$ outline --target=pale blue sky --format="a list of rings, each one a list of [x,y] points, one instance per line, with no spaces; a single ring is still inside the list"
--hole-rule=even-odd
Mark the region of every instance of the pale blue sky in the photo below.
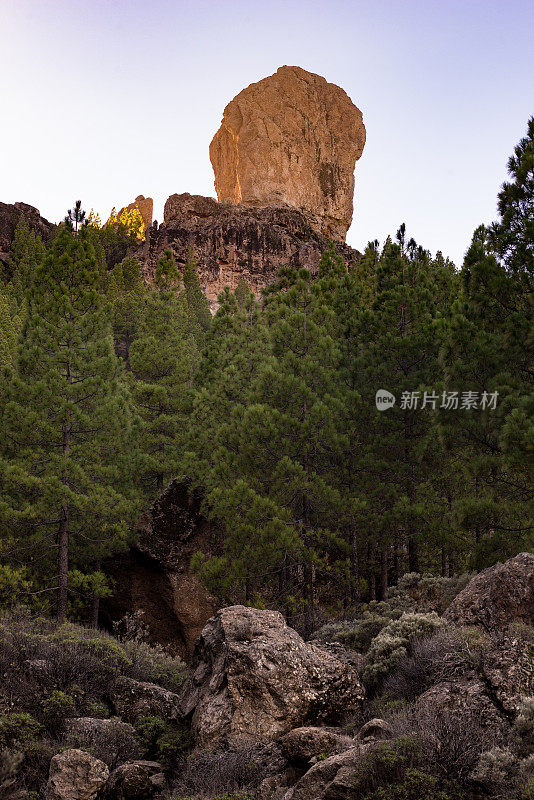
[[[273,73],[282,64],[299,65],[343,87],[363,113],[368,142],[356,169],[355,214],[347,242],[361,249],[370,238],[382,240],[405,220],[409,235],[433,251],[440,249],[460,264],[474,227],[495,217],[496,193],[506,174],[506,162],[534,110],[534,3],[530,0],[365,0],[322,2],[299,0],[220,0],[188,2],[181,0],[0,0],[0,202],[30,202],[52,221],[58,221],[77,198],[104,215],[142,193],[154,197],[156,218],[161,221],[164,200],[175,191],[215,195],[208,147],[227,102],[245,86]]]

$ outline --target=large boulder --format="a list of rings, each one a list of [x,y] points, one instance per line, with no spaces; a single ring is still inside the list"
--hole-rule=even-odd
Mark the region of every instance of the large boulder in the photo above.
[[[156,716],[169,720],[177,720],[181,717],[180,706],[180,699],[178,695],[156,684],[139,681],[130,678],[122,677],[114,684],[110,693],[110,698],[116,713],[124,719],[134,723],[139,717]]]
[[[206,624],[195,650],[191,674],[182,691],[182,710],[185,716],[191,716],[197,744],[237,744],[255,740],[267,741],[281,736],[294,728],[310,723],[334,724],[355,710],[364,698],[364,692],[355,670],[313,645],[305,643],[298,633],[287,626],[281,614],[273,611],[262,611],[241,606],[231,606],[221,610]]]
[[[109,626],[126,615],[136,614],[149,632],[152,642],[162,644],[166,649],[183,657],[190,656],[205,623],[215,612],[218,606],[217,600],[207,591],[198,578],[189,568],[191,557],[198,550],[217,553],[218,540],[216,528],[200,513],[201,497],[190,494],[188,484],[173,481],[139,519],[136,543],[127,552],[109,560],[105,565],[106,572],[113,578],[114,591],[112,597],[102,603],[102,619]]]
[[[470,625],[482,627],[490,633],[506,627],[512,622],[519,622],[534,626],[534,554],[522,553],[505,562],[496,564],[484,570],[473,578],[468,584],[455,598],[444,614],[445,619],[456,624],[466,626]]]
[[[54,756],[51,761],[48,781],[45,794],[45,800],[93,800],[105,784],[109,776],[109,770],[106,764],[84,751],[77,749],[68,749]]]
[[[480,672],[488,695],[499,709],[510,719],[514,719],[517,714],[523,699],[527,696],[534,696],[534,632],[526,629],[523,636],[504,634],[491,640],[488,646],[483,649],[481,656]]]
[[[344,240],[352,219],[355,163],[363,151],[366,135],[361,112],[341,88],[326,81],[323,77],[294,66],[282,66],[276,73],[245,88],[225,107],[221,126],[210,144],[210,156],[215,175],[215,187],[219,201],[256,206],[289,206],[307,213],[314,229],[332,239]]]

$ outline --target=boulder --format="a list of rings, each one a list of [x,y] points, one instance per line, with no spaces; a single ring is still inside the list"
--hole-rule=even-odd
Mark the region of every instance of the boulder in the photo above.
[[[92,800],[96,798],[109,776],[109,770],[106,764],[88,753],[78,749],[68,749],[54,756],[51,761],[48,781],[45,794],[45,800]]]
[[[262,288],[275,281],[281,267],[307,268],[315,275],[324,249],[333,246],[349,267],[359,260],[360,254],[343,242],[332,242],[314,229],[305,213],[289,206],[259,207],[218,203],[212,198],[185,194],[172,194],[165,203],[164,223],[147,231],[145,243],[137,254],[147,280],[153,282],[158,261],[167,248],[171,248],[179,269],[184,267],[189,251],[193,252],[197,263],[200,282],[214,312],[218,306],[218,296],[227,285],[233,291],[243,279],[256,296],[260,295]]]
[[[290,206],[306,213],[314,230],[330,238],[343,241],[352,220],[355,162],[362,155],[366,134],[361,113],[342,89],[319,76],[295,66],[282,66],[274,74],[250,85],[239,93],[225,108],[221,125],[210,145],[210,158],[214,169],[216,194],[221,202],[259,206]]]
[[[424,735],[437,733],[438,729],[445,725],[452,731],[461,729],[464,736],[474,741],[485,742],[489,745],[486,749],[499,744],[509,732],[509,722],[502,710],[496,706],[483,681],[476,677],[469,677],[448,681],[444,681],[431,687],[416,700],[412,713],[419,729]]]
[[[364,724],[360,730],[357,737],[360,741],[365,742],[372,740],[384,740],[392,738],[393,734],[393,731],[390,724],[386,721],[379,718],[373,718],[373,719]]]
[[[149,716],[158,716],[167,720],[177,720],[181,717],[180,706],[180,696],[156,684],[138,681],[130,678],[120,677],[113,686],[110,693],[110,698],[116,714],[128,721],[133,722],[140,717]]]
[[[152,642],[162,644],[169,651],[184,657],[190,656],[204,625],[217,609],[218,603],[189,569],[191,557],[195,551],[217,552],[218,534],[216,528],[200,512],[201,497],[190,494],[188,484],[173,481],[138,520],[136,544],[126,552],[106,562],[105,570],[113,578],[114,594],[102,603],[102,619],[111,627],[112,622],[130,614],[137,614],[148,630]]]
[[[310,726],[293,729],[281,739],[280,744],[283,755],[293,764],[303,766],[309,766],[315,759],[343,752],[351,747],[355,746],[354,738],[342,733],[341,729],[325,727],[314,727]]]
[[[505,562],[496,564],[486,569],[471,579],[467,586],[458,594],[444,614],[445,619],[455,624],[467,626],[479,626],[490,632],[507,627],[512,621],[534,626],[534,554],[522,553]]]
[[[514,719],[525,696],[534,696],[534,630],[530,635],[520,636],[503,635],[497,639],[492,639],[489,646],[483,650],[480,671],[487,693],[494,703],[510,720]]]
[[[204,746],[214,744],[244,744],[253,740],[267,741],[280,737],[294,728],[311,723],[334,724],[355,710],[363,700],[364,692],[355,670],[313,645],[305,643],[298,633],[287,626],[281,614],[239,606],[232,606],[220,610],[205,626],[194,653],[191,674],[182,691],[182,709],[184,716],[190,716],[197,744]]]
[[[149,800],[166,789],[166,780],[161,766],[158,762],[144,761],[134,761],[120,766],[112,772],[98,800]]]
[[[283,796],[283,800],[348,800],[354,796],[353,775],[363,757],[372,746],[361,744],[317,762]]]

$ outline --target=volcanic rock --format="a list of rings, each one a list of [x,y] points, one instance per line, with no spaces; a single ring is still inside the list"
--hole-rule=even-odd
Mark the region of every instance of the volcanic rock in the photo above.
[[[521,553],[505,562],[495,564],[476,575],[456,597],[446,611],[444,617],[447,621],[462,625],[481,626],[490,633],[508,626],[512,621],[534,626],[534,553]]]
[[[94,800],[109,776],[109,770],[106,764],[84,751],[77,749],[68,749],[55,755],[51,760],[49,778],[45,795],[46,800]]]
[[[44,241],[48,240],[55,226],[47,220],[40,216],[40,212],[34,207],[25,203],[18,202],[13,205],[0,203],[0,262],[7,263],[16,227],[21,217],[25,217],[31,230],[41,235]]]
[[[216,528],[201,515],[200,510],[201,499],[195,495],[190,495],[186,484],[173,481],[138,521],[136,544],[126,553],[110,560],[105,565],[106,572],[112,577],[114,584],[113,596],[103,602],[103,622],[108,625],[128,614],[137,616],[144,627],[149,630],[151,641],[164,645],[169,650],[183,657],[190,656],[203,627],[218,607],[217,601],[205,588],[197,577],[189,568],[191,557],[196,551],[217,554],[218,534]]]
[[[314,646],[304,642],[297,632],[287,626],[281,614],[239,606],[231,606],[220,610],[205,626],[194,652],[191,675],[184,687],[182,695],[182,709],[184,716],[190,716],[197,744],[203,746],[214,744],[244,744],[252,740],[269,741],[307,723],[334,724],[356,710],[363,699],[364,692],[354,669]]]
[[[164,223],[159,228],[155,225],[146,232],[146,239],[138,254],[148,283],[153,281],[158,260],[167,248],[171,248],[179,269],[184,267],[189,252],[193,253],[197,263],[200,281],[213,311],[217,309],[217,297],[226,285],[233,291],[242,278],[255,295],[259,295],[262,288],[274,282],[281,267],[305,268],[315,275],[321,256],[325,249],[333,247],[349,267],[353,265],[361,258],[358,252],[342,242],[333,243],[313,229],[307,216],[296,209],[288,207],[256,207],[218,203],[212,198],[185,193],[172,195],[165,204]]]
[[[322,77],[295,66],[282,66],[274,74],[242,90],[225,108],[221,126],[210,144],[210,156],[215,175],[215,187],[219,201],[257,206],[289,206],[308,213],[314,229],[332,239],[344,240],[352,219],[355,163],[363,151],[366,135],[361,112],[341,88],[328,82]]]
[[[124,210],[131,211],[136,208],[138,209],[142,218],[146,230],[152,226],[153,216],[153,199],[148,197],[146,199],[142,194],[136,197],[135,201],[119,211],[118,215],[119,219]]]

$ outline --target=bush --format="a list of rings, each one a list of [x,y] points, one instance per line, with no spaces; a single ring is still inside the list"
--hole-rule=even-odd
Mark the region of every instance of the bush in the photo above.
[[[142,749],[135,733],[131,726],[124,723],[120,719],[113,718],[93,727],[89,724],[86,730],[69,733],[67,745],[85,750],[108,765],[111,770],[124,762],[138,758],[142,755]]]
[[[392,621],[373,639],[367,655],[368,660],[363,675],[363,681],[369,689],[375,688],[387,674],[399,665],[401,661],[407,654],[410,644],[414,639],[425,636],[430,636],[446,624],[435,613],[427,614],[411,614],[405,613],[397,620]]]
[[[435,576],[429,573],[407,573],[401,577],[397,585],[389,589],[387,599],[388,604],[393,608],[402,611],[414,611],[418,613],[428,613],[435,612],[441,615],[456,596],[467,584],[472,576],[468,574],[464,574],[451,578],[446,578]]]
[[[182,753],[191,748],[193,743],[190,731],[172,724],[157,716],[140,717],[136,722],[135,727],[146,756],[166,764],[172,764]]]
[[[387,784],[364,796],[361,800],[423,800],[460,800],[458,794],[451,795],[439,788],[437,780],[434,776],[416,769],[407,769],[401,782],[397,782],[393,784]]]
[[[476,629],[463,629],[444,627],[434,635],[416,639],[410,644],[410,653],[400,659],[396,668],[384,679],[382,688],[388,699],[401,698],[410,702],[425,691],[433,684],[459,677],[478,667],[480,658],[489,642],[487,638]]]
[[[488,795],[495,797],[503,796],[503,792],[511,791],[516,783],[518,774],[518,758],[507,748],[494,747],[490,750],[481,754],[475,768],[470,776],[472,781],[482,787]]]
[[[514,725],[514,733],[517,738],[517,744],[519,755],[528,756],[534,752],[534,697],[528,697],[523,700],[520,706],[518,715]]]
[[[54,690],[41,704],[43,720],[47,726],[52,732],[56,732],[67,717],[76,717],[76,703],[72,696],[60,690]]]
[[[402,612],[391,607],[388,603],[373,601],[364,607],[362,614],[354,620],[334,623],[329,623],[321,628],[314,634],[315,638],[323,642],[338,641],[348,648],[356,650],[361,653],[366,653],[375,636],[394,619],[398,619]]]
[[[34,740],[38,736],[42,729],[40,723],[27,713],[8,713],[0,717],[0,748],[19,748],[24,749],[25,745]]]
[[[247,791],[258,786],[265,776],[265,768],[257,763],[255,759],[255,751],[252,747],[231,751],[199,751],[188,758],[186,767],[174,789],[177,794],[206,796],[210,798],[227,797],[236,799],[241,796],[248,799]]]
[[[140,680],[157,683],[172,691],[178,690],[184,682],[187,672],[187,667],[180,657],[169,654],[160,644],[149,644],[149,631],[143,623],[142,611],[131,614],[127,614],[119,622],[114,624],[114,630],[120,641],[123,649],[131,663],[130,676]]]

